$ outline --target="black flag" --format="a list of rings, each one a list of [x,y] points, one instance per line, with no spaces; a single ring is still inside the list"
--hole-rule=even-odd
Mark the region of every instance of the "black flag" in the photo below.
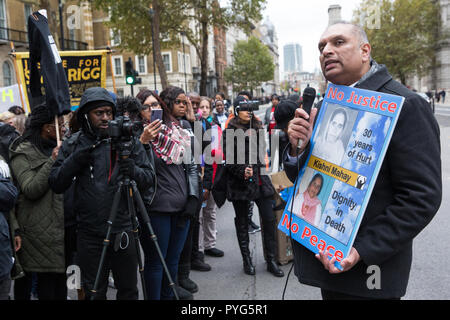
[[[29,48],[30,57],[29,61],[30,65],[30,98],[31,110],[35,106],[45,101],[51,113],[59,116],[70,112],[71,108],[68,82],[56,44],[49,30],[48,22],[47,18],[38,12],[35,12],[28,17],[28,26]],[[43,78],[45,91],[45,98],[42,93],[40,80],[41,74]],[[38,70],[38,62],[40,62],[40,70]]]

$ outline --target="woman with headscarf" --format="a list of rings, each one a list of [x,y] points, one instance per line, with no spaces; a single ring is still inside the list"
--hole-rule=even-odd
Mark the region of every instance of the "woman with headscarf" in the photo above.
[[[342,108],[337,108],[332,113],[325,129],[324,133],[319,137],[313,152],[313,155],[325,160],[339,165],[341,163],[343,156],[345,152],[345,148],[342,140],[342,136],[345,130],[346,125],[348,116],[346,111]]]
[[[323,185],[323,176],[317,172],[313,177],[308,186],[306,190],[302,194],[298,189],[294,200],[293,209],[293,213],[306,221],[311,224],[315,226],[319,225],[322,209],[321,202],[318,198]]]
[[[18,187],[20,191],[15,213],[22,239],[22,247],[17,253],[26,275],[23,279],[16,279],[14,293],[16,300],[29,300],[31,288],[31,273],[36,271],[38,282],[37,292],[40,300],[65,300],[67,295],[64,248],[64,218],[63,195],[56,194],[49,188],[48,179],[53,164],[58,154],[56,127],[53,117],[44,103],[33,109],[29,125],[22,136],[15,140],[10,147],[10,165]],[[59,116],[59,132],[62,137],[64,131],[64,118]]]

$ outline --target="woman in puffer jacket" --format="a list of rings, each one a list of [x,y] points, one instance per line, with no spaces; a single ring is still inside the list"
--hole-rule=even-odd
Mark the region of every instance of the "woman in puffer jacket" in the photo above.
[[[46,105],[42,104],[33,109],[30,123],[23,135],[14,141],[10,147],[10,166],[20,192],[15,213],[22,239],[21,249],[17,253],[20,261],[25,272],[26,276],[15,281],[14,295],[16,300],[29,300],[31,289],[31,273],[36,272],[38,280],[37,294],[40,300],[65,300],[67,295],[64,248],[64,218],[63,195],[56,194],[49,188],[48,179],[51,168],[58,154],[59,148],[57,144],[55,122]],[[59,128],[61,137],[64,132],[63,117],[59,117]]]

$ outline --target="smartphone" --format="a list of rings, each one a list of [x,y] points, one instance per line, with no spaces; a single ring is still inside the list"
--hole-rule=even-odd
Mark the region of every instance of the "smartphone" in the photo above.
[[[150,121],[151,123],[158,119],[162,121],[163,111],[162,109],[154,109],[153,111],[152,109],[151,117],[151,121]]]

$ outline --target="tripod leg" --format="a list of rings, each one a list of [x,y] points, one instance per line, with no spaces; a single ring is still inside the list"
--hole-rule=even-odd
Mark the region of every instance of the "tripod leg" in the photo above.
[[[98,289],[99,281],[101,273],[103,268],[105,256],[106,256],[107,248],[110,243],[110,237],[112,226],[116,216],[121,196],[121,192],[122,184],[123,183],[119,182],[117,190],[114,196],[113,201],[111,212],[107,222],[108,226],[106,236],[103,242],[103,247],[96,277],[93,288],[91,291],[92,295],[91,296],[91,300],[94,300],[96,294]]]
[[[151,225],[149,217],[146,209],[137,187],[135,181],[131,181],[131,185],[134,192],[136,202],[144,222],[148,229],[151,238],[154,243],[161,262],[169,283],[169,285],[172,289],[176,300],[179,300],[179,297],[176,291],[175,284],[171,276],[166,264],[162,253],[158,244],[156,236]]]
[[[133,189],[126,183],[128,208],[131,218],[135,243],[136,252],[138,260],[139,271],[141,279],[143,294],[144,300],[147,300],[147,294],[144,274],[144,270],[142,260],[139,244],[139,240],[136,213],[134,205],[134,200],[133,202],[134,194]]]

